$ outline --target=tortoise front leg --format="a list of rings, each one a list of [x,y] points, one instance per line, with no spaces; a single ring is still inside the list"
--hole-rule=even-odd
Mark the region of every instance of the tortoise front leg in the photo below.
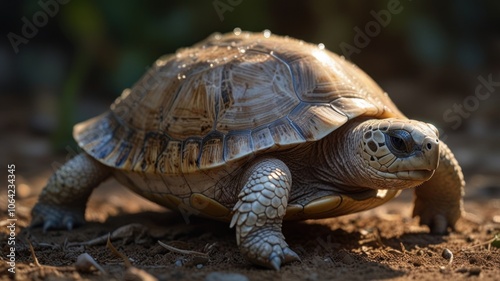
[[[85,153],[81,153],[69,161],[54,173],[49,180],[46,186],[40,195],[39,200],[32,210],[32,219],[31,226],[36,226],[43,225],[43,230],[67,228],[69,231],[73,226],[85,223],[84,217],[86,204],[93,189],[110,175],[110,168],[102,164]]]
[[[446,233],[448,227],[454,228],[456,222],[462,214],[463,210],[463,199],[465,183],[461,169],[451,150],[442,142],[440,142],[440,159],[439,165],[432,178],[420,186],[416,187],[415,192],[416,197],[413,216],[420,216],[420,224],[424,224],[429,226],[432,233],[441,234]]]
[[[291,187],[291,175],[289,169],[282,161],[274,159],[262,159],[257,161],[248,168],[242,179],[243,187],[239,195],[239,200],[234,207],[234,213],[230,227],[236,226],[236,233],[237,243],[242,254],[253,263],[278,270],[282,264],[300,259],[296,253],[290,249],[284,238],[281,230],[282,226],[282,221],[285,214]]]

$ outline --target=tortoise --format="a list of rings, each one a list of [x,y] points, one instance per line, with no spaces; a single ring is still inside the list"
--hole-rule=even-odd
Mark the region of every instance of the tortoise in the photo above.
[[[366,74],[349,61],[325,49],[323,45],[315,45],[288,37],[236,30],[232,33],[213,35],[193,46],[159,58],[148,72],[130,89],[124,90],[107,111],[99,116],[75,125],[73,135],[83,152],[67,162],[49,180],[32,211],[32,226],[43,226],[44,230],[55,228],[72,228],[83,223],[86,203],[93,189],[110,176],[140,195],[163,206],[186,213],[229,222],[236,230],[236,240],[241,253],[252,263],[278,270],[284,264],[301,259],[288,245],[281,231],[283,220],[301,220],[333,217],[371,209],[393,199],[402,189],[415,188],[414,215],[434,233],[444,234],[454,227],[462,212],[464,180],[460,167],[449,148],[439,139],[438,130],[431,124],[409,119],[401,113],[385,92]]]

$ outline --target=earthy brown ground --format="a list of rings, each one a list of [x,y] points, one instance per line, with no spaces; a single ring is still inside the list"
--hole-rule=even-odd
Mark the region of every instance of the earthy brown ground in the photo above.
[[[30,210],[50,173],[50,167],[17,176],[17,246],[16,275],[7,274],[8,265],[3,261],[0,266],[1,280],[12,278],[19,280],[118,280],[129,279],[133,275],[119,258],[103,243],[93,246],[85,246],[80,244],[130,224],[140,224],[124,232],[124,238],[114,239],[112,244],[130,260],[133,267],[141,269],[161,280],[220,280],[207,275],[214,272],[242,274],[228,280],[270,280],[444,280],[500,280],[500,249],[492,246],[488,243],[500,230],[500,198],[499,189],[494,183],[498,178],[475,176],[468,181],[465,208],[469,214],[457,224],[457,230],[446,236],[430,235],[425,227],[418,226],[418,221],[410,217],[412,205],[411,191],[405,192],[397,199],[372,211],[336,218],[296,223],[286,223],[283,231],[289,244],[301,256],[302,261],[283,266],[280,272],[256,267],[243,259],[237,248],[233,231],[227,224],[191,217],[184,218],[146,201],[128,191],[113,180],[109,180],[92,195],[86,215],[90,223],[72,231],[51,231],[45,234],[39,229],[26,229],[30,221]],[[75,269],[76,258],[83,253],[89,253],[106,272],[100,272],[92,268],[87,272]],[[0,219],[2,223],[0,244],[4,261],[8,249],[7,244],[6,214],[2,211]],[[180,249],[196,251],[208,254],[208,259],[202,255],[173,253],[160,246],[158,240]],[[449,249],[453,255],[452,261],[442,258],[443,249]],[[39,266],[34,263],[33,253],[38,258]],[[28,241],[33,245],[34,251],[30,251]],[[44,166],[32,163],[36,167]]]

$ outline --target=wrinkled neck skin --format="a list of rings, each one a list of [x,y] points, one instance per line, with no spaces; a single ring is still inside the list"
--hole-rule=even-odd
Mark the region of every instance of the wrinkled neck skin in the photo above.
[[[419,183],[412,183],[403,180],[385,179],[376,174],[377,171],[373,168],[362,158],[361,152],[361,142],[364,129],[368,125],[362,121],[367,121],[362,119],[351,121],[339,128],[331,134],[319,141],[312,143],[305,156],[296,158],[304,161],[295,163],[292,165],[301,170],[304,177],[298,178],[293,178],[294,183],[305,186],[314,186],[318,189],[352,193],[380,189],[401,189],[415,186]]]
[[[358,152],[363,132],[359,125],[359,121],[355,121],[344,125],[333,133],[327,136],[311,147],[313,155],[319,155],[310,164],[311,169],[310,171],[314,178],[335,189],[346,190],[351,192],[357,189],[362,190],[378,188],[372,185],[371,180],[375,175],[372,169],[368,168],[366,163]]]

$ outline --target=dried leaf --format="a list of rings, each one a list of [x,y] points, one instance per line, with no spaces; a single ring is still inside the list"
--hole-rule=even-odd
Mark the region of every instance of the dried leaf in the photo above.
[[[127,268],[132,267],[132,264],[131,264],[129,259],[123,254],[117,250],[111,242],[110,238],[111,234],[108,234],[108,239],[106,245],[111,251],[114,255],[122,259],[123,259],[124,263]]]

